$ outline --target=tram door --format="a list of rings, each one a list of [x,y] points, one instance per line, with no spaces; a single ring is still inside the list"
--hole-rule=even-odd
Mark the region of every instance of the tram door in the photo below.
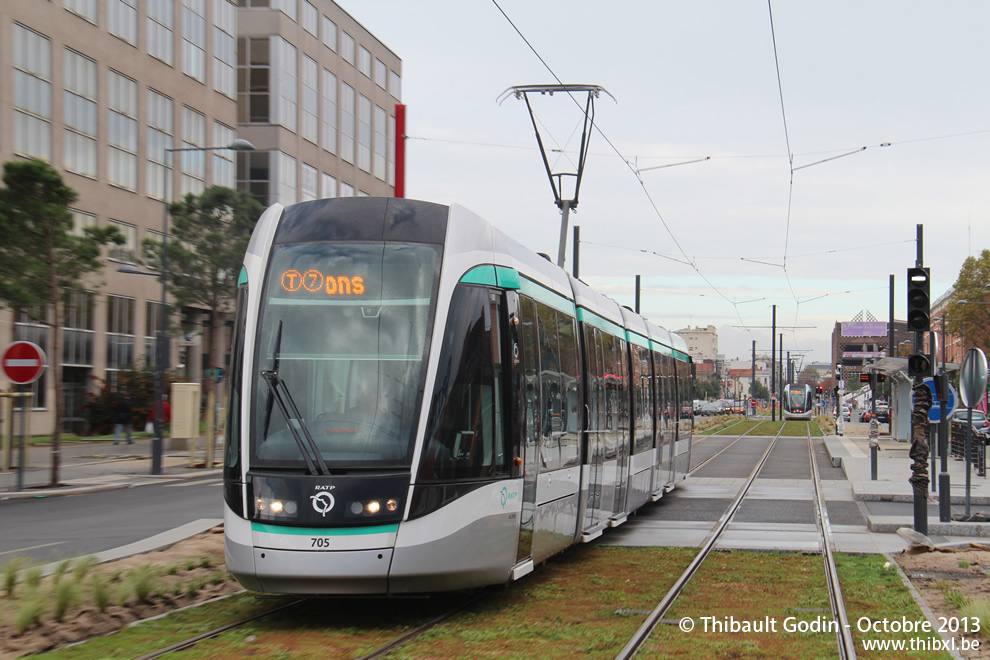
[[[519,443],[519,456],[523,461],[523,488],[519,540],[517,550],[517,563],[532,556],[538,470],[540,403],[538,343],[536,313],[533,299],[521,297],[511,290],[507,294],[510,319],[514,311],[518,323],[513,322],[510,332],[513,356],[513,381],[521,390],[522,401],[518,396],[513,396],[513,406],[521,406],[522,414],[515,417],[521,420],[514,431],[515,442]],[[514,358],[521,353],[520,359]]]
[[[589,474],[588,495],[584,526],[586,530],[595,527],[602,518],[605,440],[604,436],[606,425],[606,401],[603,341],[601,330],[588,325],[583,325],[587,379],[586,383],[586,422],[587,462]]]

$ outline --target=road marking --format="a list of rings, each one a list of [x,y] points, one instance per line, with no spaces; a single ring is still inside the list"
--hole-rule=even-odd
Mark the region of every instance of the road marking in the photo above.
[[[165,487],[182,487],[204,485],[221,485],[223,480],[210,480],[203,480],[179,483],[165,485]]]
[[[3,555],[12,553],[28,551],[42,548],[62,544],[66,542],[54,542],[45,544],[11,550],[0,552],[0,555]]]

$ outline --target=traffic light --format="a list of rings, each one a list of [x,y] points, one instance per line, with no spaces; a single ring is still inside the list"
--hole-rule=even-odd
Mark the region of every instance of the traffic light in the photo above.
[[[908,373],[909,377],[913,378],[917,377],[924,378],[931,376],[932,374],[931,364],[928,356],[921,353],[912,354],[908,359]]]
[[[907,322],[909,330],[920,332],[930,330],[930,269],[916,267],[907,269],[907,299],[908,303]]]

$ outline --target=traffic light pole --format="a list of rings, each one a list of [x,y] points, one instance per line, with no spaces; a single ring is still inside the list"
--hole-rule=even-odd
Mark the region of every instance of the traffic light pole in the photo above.
[[[912,442],[909,454],[912,460],[910,481],[913,491],[914,531],[927,536],[928,532],[927,509],[928,488],[929,484],[928,463],[929,448],[926,439],[926,428],[932,399],[930,390],[922,382],[930,371],[930,363],[921,348],[923,333],[930,329],[930,279],[928,270],[923,267],[923,225],[919,224],[915,227],[917,231],[917,254],[915,268],[909,268],[907,274],[908,328],[914,330],[914,354],[909,358],[908,372],[913,378],[914,405],[912,411]]]

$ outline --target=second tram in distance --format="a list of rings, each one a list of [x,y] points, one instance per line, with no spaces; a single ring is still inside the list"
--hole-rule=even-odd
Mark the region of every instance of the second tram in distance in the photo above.
[[[226,568],[248,589],[269,593],[386,595],[472,588],[519,579],[548,557],[577,542],[590,541],[672,487],[689,467],[692,427],[691,362],[685,341],[595,291],[462,207],[391,198],[344,198],[270,207],[257,222],[240,274],[232,356],[224,468]]]
[[[810,386],[806,384],[788,384],[784,391],[782,411],[783,419],[788,420],[811,420],[813,416],[813,410],[814,404],[812,391]]]

